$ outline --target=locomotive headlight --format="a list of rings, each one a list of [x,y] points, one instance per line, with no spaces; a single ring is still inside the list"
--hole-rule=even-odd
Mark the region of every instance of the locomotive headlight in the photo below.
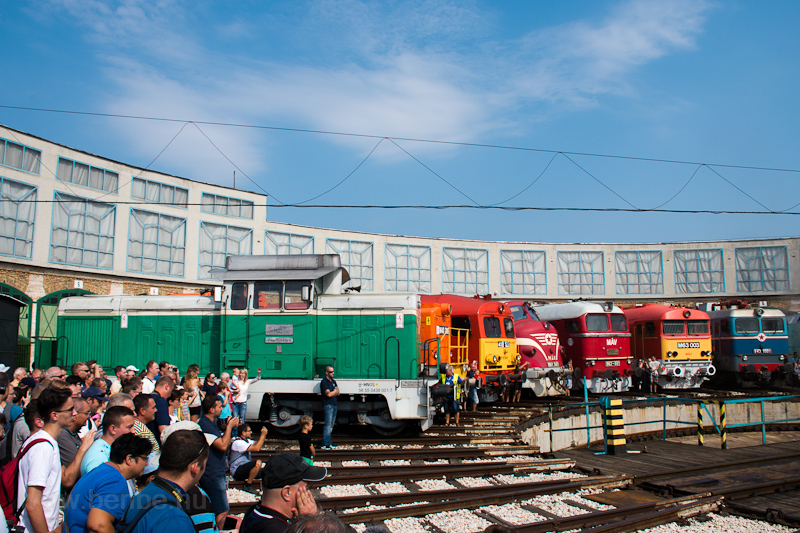
[[[747,359],[748,359],[746,355],[745,355],[742,357],[743,361],[747,361]]]
[[[783,361],[785,360],[785,355],[780,355],[780,360]]]
[[[494,355],[492,359],[495,364],[498,360],[498,359],[496,355]]]
[[[628,359],[627,362],[628,365],[632,365],[633,362],[632,359]]]
[[[521,358],[519,354],[517,354],[516,359],[517,362],[521,361]]]
[[[590,360],[590,365],[593,366],[595,366],[596,362],[597,361],[592,360],[591,362]]]

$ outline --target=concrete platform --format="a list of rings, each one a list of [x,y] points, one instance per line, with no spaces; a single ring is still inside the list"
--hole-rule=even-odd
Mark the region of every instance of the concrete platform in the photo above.
[[[767,445],[761,445],[762,434],[758,432],[728,434],[728,450],[721,450],[719,435],[705,435],[705,446],[697,446],[697,436],[676,438],[665,441],[658,440],[628,444],[627,448],[631,453],[613,456],[603,454],[603,448],[565,450],[552,454],[559,458],[567,458],[575,460],[578,467],[600,474],[625,474],[642,477],[655,473],[673,471],[678,469],[728,463],[762,457],[800,453],[800,432],[767,433]],[[692,492],[701,492],[739,486],[800,475],[800,456],[755,466],[746,465],[659,480],[665,486]],[[775,494],[743,497],[728,500],[738,509],[754,511],[755,515],[781,517],[789,523],[800,524],[800,490],[789,490]]]

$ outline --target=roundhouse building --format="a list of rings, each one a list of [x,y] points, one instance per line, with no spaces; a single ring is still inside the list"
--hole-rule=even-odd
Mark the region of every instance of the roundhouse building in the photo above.
[[[800,237],[753,240],[631,244],[597,243],[588,244],[476,241],[398,236],[281,224],[267,220],[266,196],[139,168],[0,126],[0,292],[22,301],[18,363],[23,367],[47,357],[56,347],[56,309],[60,298],[81,294],[159,294],[192,293],[221,284],[208,273],[213,268],[223,266],[227,254],[270,254],[337,253],[351,276],[350,285],[364,292],[392,292],[476,294],[544,302],[583,298],[621,302],[672,301],[685,303],[736,299],[766,301],[790,312],[800,311],[798,292]]]

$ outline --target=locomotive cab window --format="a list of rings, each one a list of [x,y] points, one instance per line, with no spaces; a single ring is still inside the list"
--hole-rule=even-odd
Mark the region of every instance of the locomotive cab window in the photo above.
[[[762,327],[762,331],[767,334],[782,334],[785,332],[784,325],[784,320],[781,318],[761,318]]]
[[[452,328],[461,329],[467,330],[471,335],[471,324],[468,316],[453,316],[452,319],[452,325],[451,323]]]
[[[627,321],[625,315],[621,314],[613,314],[609,316],[610,320],[611,326],[612,331],[619,332],[628,332],[628,328]]]
[[[572,320],[568,321],[567,320],[567,324],[568,332],[572,333],[576,333],[580,331],[580,329],[578,321]]]
[[[254,286],[254,296],[253,309],[280,309],[281,305],[282,282],[257,282]]]
[[[308,309],[311,303],[311,286],[310,282],[302,281],[285,281],[284,298],[284,308],[288,310],[301,310]],[[304,299],[303,288],[306,287],[305,294],[306,298]]]
[[[230,310],[246,310],[248,293],[248,284],[243,282],[238,282],[233,284],[231,289]]]
[[[607,315],[601,314],[590,314],[586,316],[586,325],[587,331],[592,332],[602,332],[609,331],[608,319]]]
[[[514,320],[520,320],[526,318],[525,313],[522,307],[523,306],[511,306],[511,310],[513,317]]]
[[[502,331],[500,322],[499,318],[492,316],[486,316],[483,320],[484,326],[485,336],[489,338],[498,338],[502,337]]]
[[[709,321],[701,321],[691,320],[687,322],[688,330],[688,335],[705,335],[709,334]]]
[[[652,338],[656,336],[656,332],[655,323],[653,322],[646,322],[645,325],[645,336],[648,337]]]
[[[681,335],[685,334],[685,328],[684,321],[674,320],[665,320],[662,325],[664,335]]]
[[[723,320],[722,322],[717,324],[717,329],[721,328],[721,333],[724,334],[729,334],[730,332],[730,325],[728,321],[727,320]]]
[[[513,320],[508,318],[504,318],[503,321],[505,332],[506,338],[515,338],[515,336]]]
[[[748,318],[736,318],[734,323],[735,325],[735,330],[737,334],[752,335],[758,334],[760,330],[759,326],[759,322],[757,318],[746,317]]]

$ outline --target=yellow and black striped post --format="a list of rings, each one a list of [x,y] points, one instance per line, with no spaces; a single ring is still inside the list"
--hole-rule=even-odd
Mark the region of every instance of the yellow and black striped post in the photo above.
[[[703,404],[700,400],[697,403],[697,418],[698,440],[698,446],[704,446],[703,438],[704,440],[703,433],[703,415],[702,410]]]
[[[621,399],[615,399],[607,397],[602,398],[606,423],[605,425],[606,433],[605,437],[606,441],[606,453],[609,455],[626,454],[626,442],[623,411]]]
[[[721,449],[727,449],[727,440],[726,417],[726,409],[725,402],[720,402],[720,421],[721,443]]]

